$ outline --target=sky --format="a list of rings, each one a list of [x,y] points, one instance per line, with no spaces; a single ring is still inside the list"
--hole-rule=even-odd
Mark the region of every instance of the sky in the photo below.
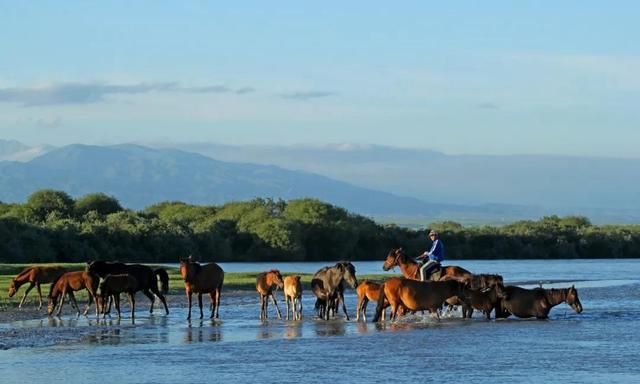
[[[447,2],[409,1],[325,1],[321,2],[279,1],[208,2],[202,1],[17,2],[0,0],[0,139],[18,140],[28,144],[109,144],[127,142],[210,142],[238,145],[319,145],[340,143],[373,144],[432,149],[452,154],[551,154],[640,158],[640,22],[640,3],[632,1],[471,1]]]

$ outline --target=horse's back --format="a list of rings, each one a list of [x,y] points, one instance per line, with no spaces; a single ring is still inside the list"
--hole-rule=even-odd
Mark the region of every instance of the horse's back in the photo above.
[[[546,300],[544,293],[544,290],[538,288],[534,289],[527,289],[515,286],[504,286],[505,297],[502,300],[503,307],[511,313],[519,317],[544,317],[548,312],[543,304]]]
[[[294,275],[296,276],[289,276],[285,277],[284,282],[284,291],[286,296],[292,297],[296,297],[300,296],[302,291],[302,287],[300,281],[300,276]]]
[[[461,294],[462,286],[460,282],[455,280],[441,281],[428,281],[424,282],[406,279],[397,282],[393,281],[393,285],[397,285],[397,294],[404,305],[408,308],[412,310],[434,309],[440,306],[449,298]],[[387,293],[387,289],[385,286],[385,296]]]

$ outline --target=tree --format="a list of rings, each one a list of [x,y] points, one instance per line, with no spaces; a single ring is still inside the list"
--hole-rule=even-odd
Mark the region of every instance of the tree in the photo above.
[[[67,218],[72,216],[74,205],[74,201],[66,192],[49,189],[44,189],[32,193],[28,198],[26,205],[31,212],[34,219],[39,222],[44,222],[49,215],[55,212],[60,217]]]
[[[78,216],[83,216],[89,212],[94,211],[104,216],[124,210],[116,198],[107,195],[103,193],[91,193],[93,194],[88,194],[79,199],[75,203],[75,211]]]

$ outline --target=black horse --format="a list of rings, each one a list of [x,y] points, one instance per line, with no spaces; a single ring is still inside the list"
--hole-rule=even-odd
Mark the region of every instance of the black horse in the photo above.
[[[153,269],[147,266],[139,264],[126,264],[118,262],[108,262],[99,260],[88,263],[86,270],[89,272],[104,278],[108,275],[129,274],[133,276],[137,281],[137,291],[142,291],[151,301],[150,313],[153,313],[153,308],[155,300],[154,294],[159,297],[163,304],[167,315],[169,312],[164,294],[168,293],[169,278],[165,269],[161,268]],[[162,290],[158,290],[158,281],[156,276],[160,277]]]

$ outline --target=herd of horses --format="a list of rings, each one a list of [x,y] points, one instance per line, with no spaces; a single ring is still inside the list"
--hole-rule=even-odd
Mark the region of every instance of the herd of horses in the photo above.
[[[458,266],[444,266],[432,274],[429,281],[419,281],[419,263],[406,255],[402,248],[390,250],[383,264],[383,269],[387,271],[398,266],[404,277],[392,277],[379,284],[366,280],[358,283],[355,266],[346,260],[320,269],[312,277],[311,290],[316,299],[315,310],[317,317],[326,320],[336,316],[341,305],[346,319],[350,320],[343,294],[347,286],[357,291],[356,321],[366,321],[367,304],[370,300],[377,304],[373,322],[385,320],[386,308],[390,308],[390,319],[394,320],[403,314],[428,311],[438,319],[445,308],[449,311],[455,306],[461,306],[463,318],[471,318],[474,310],[482,311],[488,320],[493,312],[496,318],[516,317],[545,319],[554,306],[565,302],[579,314],[583,311],[575,286],[562,289],[525,288],[504,285],[502,276],[494,274],[474,274]],[[135,294],[140,291],[151,300],[150,312],[152,314],[156,296],[160,299],[167,315],[169,311],[165,297],[170,286],[167,270],[139,264],[126,264],[117,262],[95,261],[87,264],[85,271],[68,271],[58,266],[34,266],[26,268],[10,282],[9,297],[13,297],[22,285],[29,284],[19,305],[23,305],[29,291],[36,287],[39,295],[39,309],[42,305],[41,284],[51,284],[48,300],[48,315],[60,314],[66,296],[79,315],[81,314],[73,292],[85,289],[89,296],[84,315],[88,313],[91,304],[95,301],[96,316],[108,316],[113,302],[120,318],[120,294],[126,293],[129,298],[132,320],[135,315]],[[221,292],[224,281],[224,270],[215,263],[202,265],[189,258],[180,260],[180,273],[183,279],[188,305],[188,319],[191,319],[192,295],[197,293],[201,319],[203,315],[202,294],[208,294],[210,298],[210,318],[219,318]],[[278,319],[282,318],[275,293],[278,288],[284,291],[287,320],[302,320],[302,290],[301,277],[297,275],[284,277],[277,269],[257,274],[256,289],[260,297],[260,320],[267,320],[269,299],[273,303]]]

